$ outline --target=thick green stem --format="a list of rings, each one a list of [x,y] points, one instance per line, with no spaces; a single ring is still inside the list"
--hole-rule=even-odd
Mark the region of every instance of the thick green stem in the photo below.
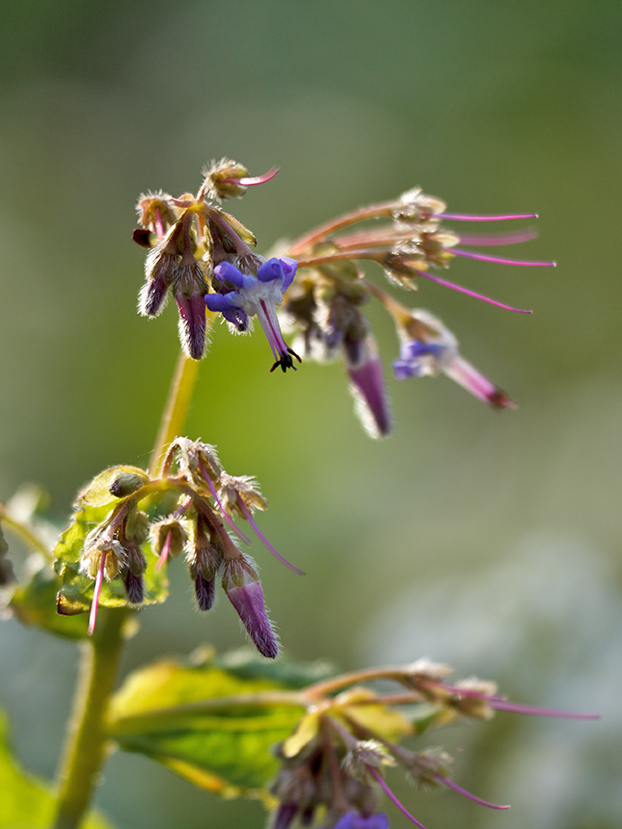
[[[179,435],[183,428],[188,410],[198,371],[198,361],[193,360],[180,353],[161,424],[152,457],[149,472],[151,477],[155,477],[159,470],[164,452],[173,439]]]
[[[59,777],[60,789],[57,802],[57,810],[52,829],[78,829],[90,804],[97,775],[105,758],[108,740],[105,725],[108,703],[115,687],[120,656],[123,645],[125,624],[132,611],[127,608],[110,609],[104,612],[92,638],[85,642],[67,735],[67,743]],[[150,473],[152,478],[157,474],[165,449],[183,427],[197,374],[198,363],[180,354],[152,457]]]
[[[84,650],[74,700],[74,706],[68,729],[66,753],[61,767],[60,784],[56,815],[53,829],[78,829],[91,800],[94,785],[106,751],[106,738],[104,723],[107,705],[115,685],[120,655],[123,644],[123,629],[130,611],[125,608],[105,610],[92,638],[82,644]]]

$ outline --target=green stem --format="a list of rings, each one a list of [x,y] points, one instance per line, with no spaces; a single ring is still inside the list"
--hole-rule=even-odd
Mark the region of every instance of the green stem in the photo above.
[[[132,612],[128,607],[107,609],[92,638],[85,642],[67,735],[67,743],[59,777],[60,785],[55,820],[51,829],[78,829],[90,803],[97,775],[105,758],[108,740],[105,723],[109,700],[114,690],[124,638],[124,626]],[[162,456],[166,448],[183,427],[197,373],[198,363],[180,354],[152,457],[150,473],[153,478],[158,472]]]
[[[84,649],[75,694],[73,711],[68,728],[66,753],[61,768],[61,783],[53,829],[78,829],[91,799],[96,776],[104,759],[106,751],[106,735],[104,729],[104,720],[110,695],[114,689],[123,641],[123,629],[130,612],[127,608],[106,610],[92,638],[82,644]]]
[[[155,477],[159,470],[163,456],[168,446],[182,431],[185,421],[198,371],[198,361],[193,360],[180,353],[160,427],[152,456],[149,472],[151,478]]]
[[[7,512],[4,505],[0,505],[0,519],[17,534],[19,535],[29,544],[44,555],[48,561],[53,560],[49,549],[41,539],[26,525],[11,517]]]

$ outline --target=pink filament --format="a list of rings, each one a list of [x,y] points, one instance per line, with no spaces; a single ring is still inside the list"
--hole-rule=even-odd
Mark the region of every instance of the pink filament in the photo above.
[[[398,809],[404,814],[421,829],[425,829],[425,827],[410,814],[391,791],[379,772],[374,768],[367,765],[367,769],[376,780],[385,793]]]
[[[260,176],[223,179],[221,181],[228,184],[236,184],[244,186],[252,186],[264,183],[275,177],[279,171],[279,168],[272,168],[267,172]]]
[[[551,261],[549,262],[536,261],[516,260],[501,258],[464,250],[457,248],[453,248],[452,251],[455,255],[475,259],[477,260],[509,265],[520,266],[547,267],[556,267],[556,262]]]
[[[511,232],[504,234],[493,234],[489,235],[479,234],[459,234],[460,239],[460,243],[469,245],[492,246],[497,246],[515,244],[526,242],[537,238],[538,233],[534,230],[526,229],[526,230]]]
[[[439,683],[429,683],[433,685],[461,696],[483,700],[496,710],[502,710],[510,712],[553,717],[575,719],[601,719],[601,714],[574,712],[568,712],[556,709],[541,708],[519,703],[514,703],[499,695],[491,695],[471,689]]]
[[[466,797],[484,806],[499,810],[506,810],[511,807],[508,805],[500,805],[494,804],[476,796],[460,786],[450,779],[440,774],[435,774],[434,777],[437,781],[451,788]]]
[[[300,575],[305,575],[304,571],[303,571],[292,564],[281,555],[266,539],[259,529],[250,512],[242,500],[238,495],[238,504],[241,508],[246,518],[261,541],[272,554],[282,563],[292,571]]]
[[[506,305],[458,285],[450,282],[428,272],[416,270],[417,274],[430,280],[456,291],[483,301],[503,309],[519,313],[532,314],[531,310],[520,309]]]
[[[211,493],[214,498],[225,521],[228,525],[238,536],[246,544],[250,545],[250,539],[240,530],[236,526],[228,514],[218,496],[213,483],[201,461],[198,462],[203,476],[207,483]]]
[[[519,219],[525,219],[538,218],[538,214],[525,214],[503,215],[491,215],[487,216],[467,214],[456,214],[444,213],[442,215],[444,219],[460,221],[485,222],[514,220]]]
[[[573,719],[600,719],[602,715],[598,714],[575,712],[570,712],[554,709],[541,708],[519,703],[513,703],[508,701],[495,699],[490,702],[491,707],[498,710],[502,710],[510,712],[528,714],[536,716],[542,716]]]
[[[106,551],[102,551],[101,560],[96,577],[93,595],[89,617],[88,634],[92,635],[95,629],[98,609],[99,598],[103,581],[106,553]]]
[[[170,550],[172,538],[172,530],[169,530],[165,542],[158,560],[155,567],[159,570],[163,567],[168,557]]]

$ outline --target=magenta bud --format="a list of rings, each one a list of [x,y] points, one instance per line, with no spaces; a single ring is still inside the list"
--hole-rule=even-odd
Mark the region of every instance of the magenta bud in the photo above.
[[[153,318],[159,315],[166,304],[169,282],[163,270],[154,278],[148,279],[144,284],[139,295],[138,310],[141,315]]]
[[[356,411],[368,432],[374,437],[386,437],[391,431],[392,425],[388,399],[385,389],[382,364],[373,343],[368,342],[363,344],[360,355],[360,360],[356,363],[350,362],[346,351],[346,366],[350,380],[350,390],[356,400]]]
[[[192,294],[189,298],[185,297],[181,291],[176,291],[175,296],[179,312],[179,323],[178,328],[181,345],[186,355],[191,358],[197,360],[202,358],[205,350],[206,328],[206,308],[203,295],[199,293]]]
[[[144,597],[144,584],[142,575],[137,575],[129,568],[125,571],[124,580],[125,589],[128,601],[132,604],[142,604]]]
[[[195,593],[200,611],[208,611],[213,607],[215,599],[215,577],[208,579],[199,571],[196,574],[194,582],[195,584]]]
[[[231,587],[226,591],[229,599],[233,605],[250,637],[261,654],[268,658],[276,658],[279,652],[278,641],[268,618],[265,607],[262,587],[260,581],[251,581],[240,586]]]

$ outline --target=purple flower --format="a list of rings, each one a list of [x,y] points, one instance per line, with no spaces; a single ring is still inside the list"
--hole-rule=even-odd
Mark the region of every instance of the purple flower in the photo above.
[[[400,359],[393,362],[394,375],[398,381],[410,377],[435,376],[442,372],[479,399],[498,409],[515,407],[514,402],[459,354],[457,339],[437,317],[424,310],[418,309],[403,314],[397,325],[401,341]]]
[[[388,829],[389,823],[387,816],[381,812],[366,816],[362,816],[355,812],[348,812],[335,825],[334,829]]]
[[[297,263],[294,259],[284,257],[279,259],[273,258],[265,262],[258,268],[256,276],[245,274],[228,262],[222,262],[214,268],[214,275],[224,287],[232,286],[232,290],[205,295],[205,303],[210,311],[222,313],[225,319],[241,332],[248,330],[251,317],[257,317],[267,338],[275,358],[271,372],[279,365],[284,372],[289,368],[295,368],[293,360],[294,356],[300,363],[300,358],[284,341],[276,313],[276,307],[282,304],[284,291],[290,286],[296,273]]]

